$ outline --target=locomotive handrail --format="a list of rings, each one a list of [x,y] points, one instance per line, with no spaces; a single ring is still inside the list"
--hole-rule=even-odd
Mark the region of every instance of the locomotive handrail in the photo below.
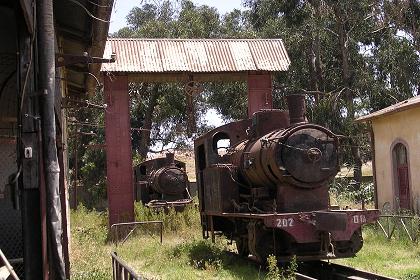
[[[112,252],[111,255],[112,260],[113,280],[142,280],[145,278],[140,277],[137,273],[122,260],[118,257],[116,252]]]
[[[117,246],[120,239],[118,228],[125,226],[134,226],[130,231],[124,238],[121,243],[122,244],[124,243],[139,225],[152,224],[159,224],[160,226],[160,243],[164,242],[163,241],[163,221],[155,220],[157,221],[150,221],[130,222],[112,224],[110,228],[115,245]]]

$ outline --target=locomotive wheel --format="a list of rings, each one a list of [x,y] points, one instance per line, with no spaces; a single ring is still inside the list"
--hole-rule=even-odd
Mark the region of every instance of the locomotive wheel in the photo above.
[[[264,229],[261,222],[253,221],[248,224],[248,237],[249,243],[248,241],[249,250],[252,255],[256,257],[259,262],[263,263],[267,261],[267,257],[271,254],[275,254],[273,238],[273,233]]]
[[[239,238],[235,240],[236,245],[238,253],[241,257],[248,257],[249,255],[248,239],[243,237],[239,237]]]
[[[350,239],[351,249],[353,252],[355,254],[360,251],[363,246],[363,238],[361,230],[360,229],[355,231]]]

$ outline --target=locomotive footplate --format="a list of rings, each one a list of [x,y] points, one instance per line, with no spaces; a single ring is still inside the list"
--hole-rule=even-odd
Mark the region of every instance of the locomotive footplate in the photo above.
[[[263,220],[265,227],[283,230],[291,235],[297,243],[303,243],[320,242],[320,232],[327,232],[331,233],[331,240],[338,241],[350,240],[354,232],[358,230],[362,225],[374,222],[378,220],[380,214],[379,210],[329,210],[293,213],[277,214],[256,214],[234,213],[222,213],[223,216],[237,217]]]
[[[317,211],[296,213],[280,214],[276,214],[264,217],[264,223],[266,227],[273,228],[277,228],[285,231],[292,235],[297,243],[302,243],[315,242],[319,241],[319,232],[327,232],[331,233],[331,239],[335,241],[349,240],[355,231],[359,229],[362,225],[374,222],[378,220],[380,214],[379,210],[330,210],[328,211]]]

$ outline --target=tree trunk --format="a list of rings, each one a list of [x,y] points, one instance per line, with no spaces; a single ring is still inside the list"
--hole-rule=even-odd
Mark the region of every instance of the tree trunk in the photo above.
[[[321,60],[320,43],[320,32],[318,26],[314,25],[315,29],[311,30],[309,35],[311,43],[310,43],[308,51],[308,59],[310,78],[310,89],[315,92],[324,91],[324,84],[322,74]],[[311,0],[310,3],[313,9],[312,17],[316,20],[315,21],[321,17],[321,4],[319,0]],[[315,102],[318,103],[320,97],[318,92],[315,96]]]
[[[150,95],[149,99],[149,103],[146,109],[143,127],[141,127],[145,130],[141,130],[141,134],[139,148],[139,154],[142,159],[145,159],[149,150],[152,124],[154,110],[156,105],[157,105],[157,101],[159,97],[159,85],[153,85]]]
[[[346,29],[344,16],[340,7],[337,4],[334,8],[334,11],[337,22],[337,26],[339,38],[339,47],[340,49],[342,74],[344,90],[345,95],[344,96],[346,104],[347,110],[347,118],[354,120],[355,113],[353,101],[354,97],[351,88],[351,75],[349,59],[348,36]],[[356,138],[351,138],[349,142],[351,147],[351,153],[353,158],[354,164],[354,173],[353,178],[354,182],[354,186],[356,190],[360,190],[360,186],[362,177],[361,166],[362,168],[362,162],[358,142]]]

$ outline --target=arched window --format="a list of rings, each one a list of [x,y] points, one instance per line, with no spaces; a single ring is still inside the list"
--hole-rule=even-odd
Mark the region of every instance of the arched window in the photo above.
[[[401,143],[397,143],[394,147],[392,151],[393,155],[394,179],[395,193],[398,199],[400,208],[410,209],[410,196],[409,175],[408,154],[407,149],[405,145]]]

